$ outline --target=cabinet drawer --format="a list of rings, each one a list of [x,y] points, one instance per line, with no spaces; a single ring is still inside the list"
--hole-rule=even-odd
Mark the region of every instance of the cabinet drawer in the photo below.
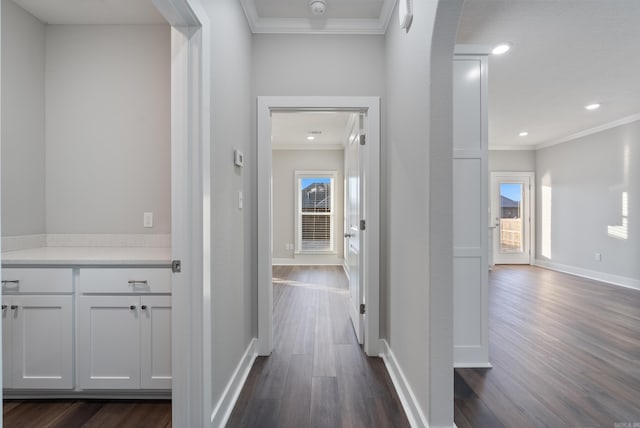
[[[79,270],[79,289],[81,293],[140,293],[144,294],[151,293],[171,293],[171,273],[170,269],[164,268],[85,268]]]
[[[73,276],[71,268],[4,268],[2,271],[2,293],[69,293],[73,292]]]

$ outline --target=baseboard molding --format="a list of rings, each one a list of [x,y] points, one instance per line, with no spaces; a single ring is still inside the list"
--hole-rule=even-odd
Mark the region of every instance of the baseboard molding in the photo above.
[[[223,393],[221,397],[218,401],[211,415],[211,427],[223,427],[226,425],[250,371],[253,364],[257,356],[257,339],[253,338],[246,350]]]
[[[544,260],[536,259],[534,264],[537,266],[560,272],[566,273],[619,286],[633,289],[640,290],[640,280],[591,270]]]
[[[470,362],[463,362],[455,363],[454,361],[453,367],[456,368],[493,368],[492,364],[487,362],[472,363]]]
[[[414,394],[387,341],[382,339],[383,350],[380,357],[382,357],[393,384],[398,394],[401,403],[411,426],[415,428],[429,428],[428,422],[417,401]]]
[[[297,256],[294,258],[272,258],[272,265],[279,266],[303,266],[307,265],[326,266],[342,266],[344,263],[344,259],[332,256],[316,255],[305,255],[301,256]]]

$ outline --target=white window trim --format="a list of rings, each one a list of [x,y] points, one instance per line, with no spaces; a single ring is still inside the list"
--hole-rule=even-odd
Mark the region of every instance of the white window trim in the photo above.
[[[336,234],[336,214],[335,209],[336,183],[338,174],[336,170],[295,170],[295,254],[301,255],[314,254],[337,254],[335,234]],[[303,250],[302,248],[300,228],[302,215],[301,208],[301,180],[305,178],[319,178],[317,177],[329,178],[331,183],[331,203],[330,224],[330,250]]]

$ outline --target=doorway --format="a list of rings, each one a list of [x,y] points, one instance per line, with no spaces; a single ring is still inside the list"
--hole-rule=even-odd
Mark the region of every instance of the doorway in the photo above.
[[[534,196],[532,191],[535,187],[535,172],[492,172],[490,192],[491,203],[490,212],[490,234],[492,242],[490,246],[492,253],[492,264],[532,264],[532,257],[535,221],[533,216],[535,212],[534,203]]]
[[[258,220],[258,343],[260,355],[270,355],[273,349],[273,299],[272,276],[273,244],[272,219],[272,140],[272,114],[277,112],[308,111],[341,111],[362,113],[367,119],[363,124],[363,134],[366,134],[366,144],[360,146],[361,174],[358,181],[360,186],[358,190],[362,203],[358,225],[363,233],[359,237],[359,247],[364,250],[359,258],[357,296],[351,300],[353,306],[357,305],[357,317],[354,321],[356,331],[363,331],[364,350],[369,355],[378,355],[380,350],[379,325],[379,190],[380,186],[379,167],[380,128],[379,101],[378,97],[258,97],[258,212],[262,213]],[[365,142],[365,138],[358,137],[357,143]]]

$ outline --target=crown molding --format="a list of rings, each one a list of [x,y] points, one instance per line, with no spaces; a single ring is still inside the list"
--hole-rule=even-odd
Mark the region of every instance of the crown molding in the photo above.
[[[379,18],[373,19],[347,19],[335,18],[314,20],[305,18],[264,18],[259,16],[255,4],[255,0],[240,0],[251,30],[255,34],[327,34],[378,35],[385,34],[395,5],[395,0],[384,0]]]
[[[536,146],[534,145],[500,145],[496,146],[489,146],[488,149],[490,151],[519,151],[536,150]]]
[[[630,123],[640,120],[640,112],[608,123],[584,130],[559,139],[539,144],[535,146],[536,150],[549,147],[571,141],[587,136]]]
[[[276,151],[281,150],[344,150],[344,145],[337,143],[335,144],[286,144],[272,145],[272,150]]]

